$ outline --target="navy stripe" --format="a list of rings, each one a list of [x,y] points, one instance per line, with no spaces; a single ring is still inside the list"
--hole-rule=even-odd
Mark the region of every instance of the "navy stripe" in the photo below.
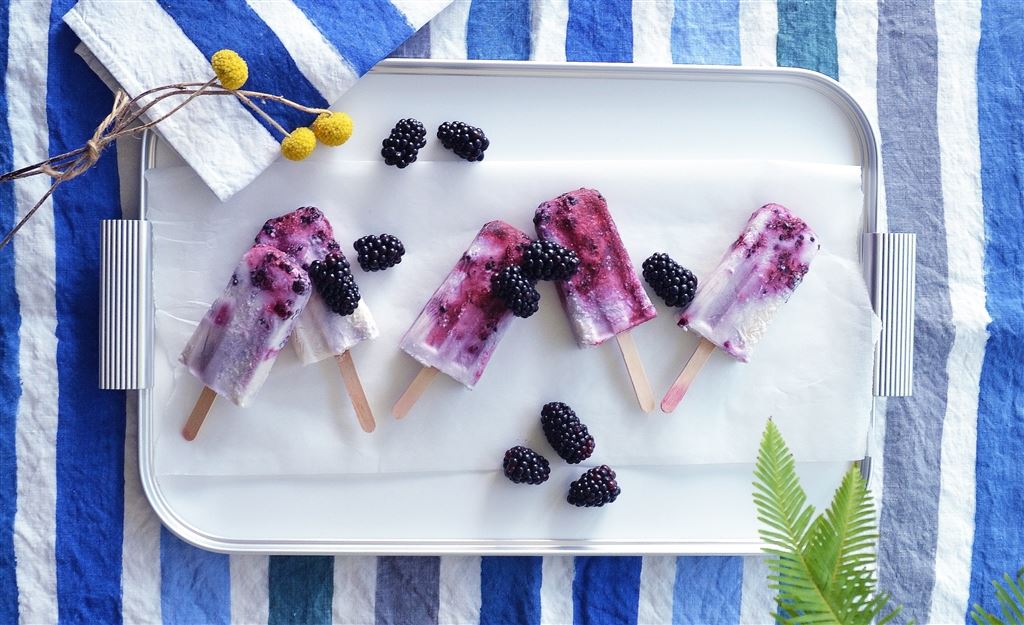
[[[673,64],[711,64],[740,65],[739,0],[675,0],[675,9],[672,21],[671,43]]]
[[[397,58],[430,58],[431,52],[431,38],[430,25],[428,22],[397,48],[391,56]]]
[[[198,549],[184,542],[172,534],[165,528],[161,526],[160,543],[161,606],[163,625],[228,625],[230,621],[230,576],[228,556]]]
[[[473,0],[469,12],[466,37],[467,55],[469,59],[514,60],[528,60],[530,55],[530,0]]]
[[[877,92],[889,228],[896,232],[915,232],[918,237],[914,397],[888,399],[884,453],[885,468],[880,525],[879,564],[881,586],[892,592],[896,601],[904,604],[907,617],[927,623],[934,585],[943,420],[947,407],[948,374],[947,363],[954,336],[948,288],[948,267],[937,127],[937,35],[933,4],[924,2],[880,1],[877,49]]]
[[[244,0],[220,0],[216,2],[183,2],[171,0],[157,0],[166,13],[173,19],[185,34],[207,58],[223,48],[234,50],[244,58],[250,73],[245,89],[280,95],[307,106],[325,108],[329,104],[297,67],[289,52],[275,34]],[[284,105],[272,102],[256,102],[288,131],[311,124],[313,116]],[[279,141],[281,134],[255,113],[249,112]]]
[[[386,57],[414,32],[414,28],[409,24],[404,15],[387,0],[361,0],[357,2],[334,3],[317,0],[294,0],[296,4],[325,37],[353,67],[359,76],[366,73],[380,60]]]
[[[329,556],[272,556],[269,560],[269,625],[329,625],[332,620],[333,578],[334,558]]]
[[[996,612],[990,580],[1016,572],[1024,563],[1024,487],[1020,460],[1024,438],[1024,406],[1020,399],[1020,390],[1024,385],[1021,363],[1024,358],[1024,294],[1021,284],[1021,269],[1024,265],[1024,230],[1020,227],[1024,200],[1024,152],[1021,110],[1024,92],[1024,5],[1018,2],[983,2],[977,67],[981,176],[986,238],[985,261],[986,306],[992,320],[981,375],[977,431],[975,528],[969,605],[978,602]]]
[[[13,529],[17,503],[17,467],[15,439],[17,414],[21,393],[19,363],[20,304],[16,289],[14,271],[16,239],[0,252],[0,623],[18,623],[18,595],[13,537]],[[0,86],[0,172],[13,169],[13,150],[9,126],[6,90]],[[14,225],[16,212],[13,183],[0,184],[0,237]],[[0,68],[6,71],[8,60],[9,0],[0,0]]]
[[[438,625],[440,557],[408,557],[380,556],[377,560],[375,619],[376,625]]]
[[[673,625],[731,625],[739,623],[740,615],[743,560],[739,557],[695,557],[677,557],[673,607]]]
[[[574,625],[636,625],[638,617],[640,577],[642,565],[642,557],[602,557],[576,557],[575,562],[575,575],[573,583],[573,613]]]
[[[121,567],[122,563],[125,402],[124,392],[99,390],[97,377],[99,313],[97,304],[99,284],[100,219],[120,217],[119,184],[115,149],[112,145],[87,174],[58,187],[53,196],[56,266],[58,425],[56,440],[56,534],[55,549],[58,615],[61,623],[121,623]],[[93,134],[96,124],[110,112],[112,93],[73,51],[79,41],[61,18],[75,4],[75,0],[57,0],[51,5],[47,100],[50,153],[61,153],[82,145]]]
[[[811,69],[827,75],[833,78],[838,78],[838,49],[835,29],[836,11],[836,0],[777,0],[778,23],[777,46],[777,64],[781,66]],[[881,5],[886,0],[878,0]]]
[[[604,0],[598,3],[591,0],[569,0],[569,13],[566,34],[566,57],[568,61],[613,62],[631,62],[633,57],[632,4],[631,0]]]
[[[480,625],[504,625],[512,623],[523,625],[539,625],[541,616],[540,597],[543,557],[484,557],[481,561],[481,592]]]

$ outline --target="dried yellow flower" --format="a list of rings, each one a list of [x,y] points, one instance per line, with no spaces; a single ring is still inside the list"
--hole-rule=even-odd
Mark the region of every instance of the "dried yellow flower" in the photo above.
[[[211,59],[211,64],[218,79],[224,88],[230,90],[236,90],[242,87],[248,79],[248,67],[243,58],[237,53],[228,49],[222,49],[214,54]]]
[[[284,157],[293,161],[301,161],[308,157],[315,149],[317,140],[313,131],[307,127],[301,127],[294,130],[281,141],[281,152]]]
[[[312,124],[312,129],[318,140],[326,146],[338,146],[343,144],[351,137],[353,130],[353,120],[348,114],[341,112],[320,113]]]

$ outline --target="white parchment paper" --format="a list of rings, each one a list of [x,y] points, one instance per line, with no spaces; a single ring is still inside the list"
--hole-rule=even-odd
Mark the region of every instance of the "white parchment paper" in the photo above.
[[[154,224],[154,287],[156,308],[155,461],[157,474],[238,475],[494,470],[509,446],[526,443],[556,461],[539,430],[539,410],[544,402],[558,400],[571,404],[596,437],[597,450],[591,461],[619,466],[753,461],[765,420],[771,415],[780,425],[796,455],[804,461],[851,460],[863,456],[871,404],[870,379],[875,323],[858,261],[863,215],[859,168],[783,162],[718,161],[714,162],[421,162],[401,172],[377,162],[345,162],[326,158],[273,168],[226,203],[221,203],[187,167],[149,172],[149,218]],[[615,342],[588,349],[578,349],[552,284],[541,283],[541,312],[512,325],[476,388],[470,392],[442,374],[403,422],[392,419],[389,409],[420,367],[397,347],[400,337],[485,221],[502,218],[533,236],[532,213],[540,202],[583,185],[604,193],[636,267],[652,252],[665,251],[701,276],[712,270],[753,209],[769,201],[784,204],[811,224],[824,244],[806,279],[779,314],[747,365],[715,352],[674,414],[640,412]],[[211,301],[220,293],[235,264],[266,219],[310,203],[329,215],[344,251],[355,265],[351,242],[364,234],[390,232],[402,238],[409,253],[398,267],[383,273],[354,273],[380,327],[381,336],[352,350],[379,427],[371,436],[360,431],[333,360],[304,367],[285,349],[253,404],[244,409],[217,400],[196,442],[185,443],[179,431],[202,386],[177,363],[177,356]],[[675,326],[676,312],[656,301],[660,316],[632,331],[659,400],[697,344],[697,338]]]

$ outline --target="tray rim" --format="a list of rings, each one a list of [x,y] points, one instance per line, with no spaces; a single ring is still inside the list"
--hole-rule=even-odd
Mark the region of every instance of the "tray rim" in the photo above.
[[[760,554],[765,543],[756,539],[609,540],[605,539],[336,539],[325,540],[291,539],[258,542],[206,533],[181,518],[167,501],[152,470],[150,441],[152,391],[142,387],[138,392],[138,470],[144,494],[161,523],[177,537],[198,548],[214,552],[283,555],[335,554],[340,555],[740,555]],[[528,61],[385,59],[368,72],[376,74],[404,74],[584,78],[733,81],[739,78],[747,81],[775,83],[786,82],[809,88],[829,98],[845,115],[855,133],[860,151],[866,234],[878,232],[879,221],[878,186],[879,146],[878,133],[855,98],[837,81],[823,74],[802,68],[701,65],[650,65],[619,63],[543,63]],[[150,128],[142,135],[139,182],[139,220],[146,220],[147,198],[146,173],[156,165],[156,147],[162,139]],[[149,324],[144,352],[152,358],[153,324]],[[870,455],[858,463],[865,478],[870,477]],[[874,414],[878,404],[874,401],[869,424],[869,441],[875,425]],[[152,295],[146,305],[152,308]]]

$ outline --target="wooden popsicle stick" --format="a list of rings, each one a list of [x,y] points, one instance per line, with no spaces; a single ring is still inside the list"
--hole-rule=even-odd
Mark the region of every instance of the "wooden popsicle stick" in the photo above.
[[[439,372],[436,368],[427,366],[422,368],[393,407],[392,412],[393,416],[397,419],[403,419],[412,407],[428,387]]]
[[[696,349],[673,384],[664,397],[661,403],[662,412],[670,413],[675,409],[687,391],[690,385],[715,349],[715,345],[706,339],[702,338]]]
[[[634,340],[628,330],[617,334],[616,338],[629,374],[639,405],[644,412],[652,412],[655,407],[655,398]]]
[[[215,391],[205,386],[194,406],[182,431],[183,437],[188,441],[193,441],[196,437],[205,419],[217,396]]]
[[[358,421],[363,431],[369,434],[375,430],[375,419],[367,399],[351,355],[349,350],[335,357]]]

